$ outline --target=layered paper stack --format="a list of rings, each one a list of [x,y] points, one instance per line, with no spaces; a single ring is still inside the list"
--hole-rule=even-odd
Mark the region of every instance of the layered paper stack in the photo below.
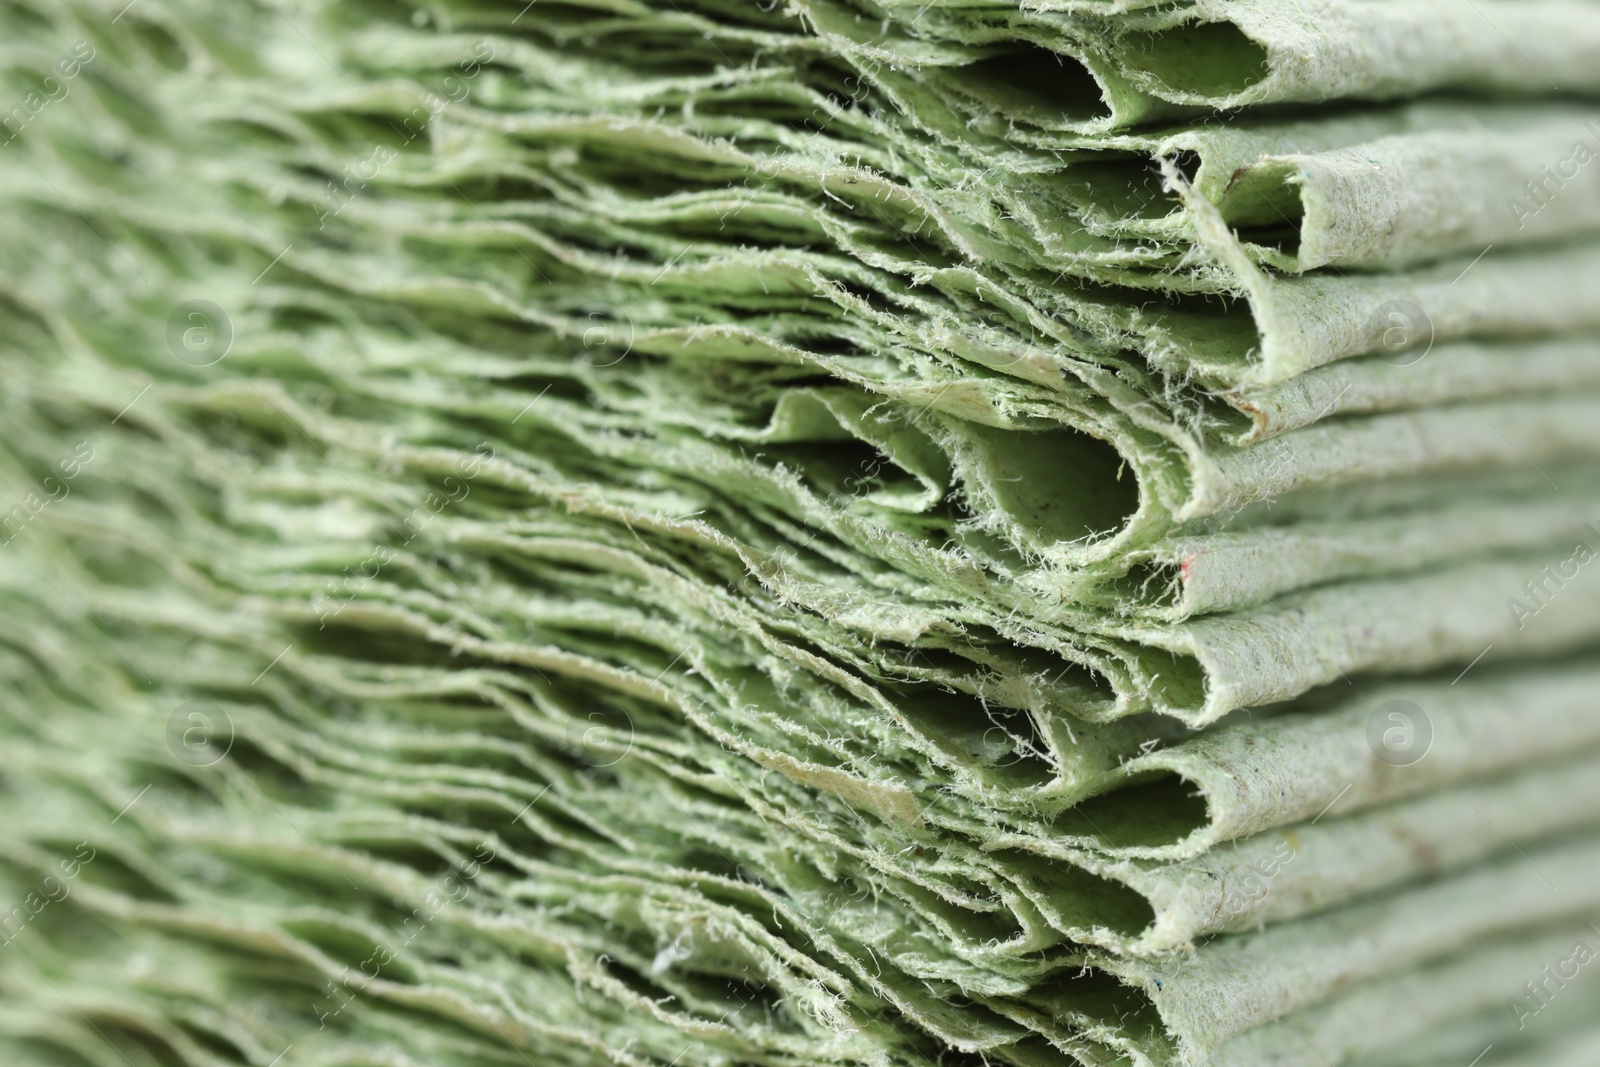
[[[0,8],[10,115],[0,114],[0,261],[5,327],[0,904],[0,1038],[8,1062],[71,1065],[1307,1065],[1592,1065],[1600,1047],[1600,573],[1600,4],[1589,0],[1046,0],[1042,3],[668,0],[12,1]]]

